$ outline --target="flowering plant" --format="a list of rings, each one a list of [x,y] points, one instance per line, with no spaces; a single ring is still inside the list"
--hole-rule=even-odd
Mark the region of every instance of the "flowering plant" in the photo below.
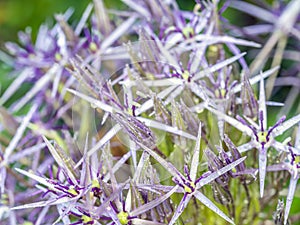
[[[102,0],[93,0],[87,7],[76,24],[70,22],[71,10],[56,16],[54,26],[42,25],[34,41],[29,30],[19,33],[19,43],[7,43],[2,54],[12,67],[13,82],[0,95],[0,218],[1,224],[21,225],[40,224],[115,224],[119,225],[202,224],[268,224],[261,221],[273,221],[277,224],[295,224],[299,220],[297,183],[300,169],[300,134],[299,77],[300,1],[294,0],[289,2],[275,1],[271,4],[266,1],[196,1],[193,11],[182,10],[175,0],[162,1],[156,0],[123,0],[124,10],[107,9]],[[241,27],[225,16],[235,11],[242,18],[249,13],[255,22],[251,25]],[[25,83],[29,84],[26,93],[18,98],[14,98]]]

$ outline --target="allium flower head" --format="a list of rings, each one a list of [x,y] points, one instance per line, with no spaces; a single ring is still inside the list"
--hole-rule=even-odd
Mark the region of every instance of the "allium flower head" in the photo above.
[[[63,14],[56,14],[53,18],[53,23],[41,25],[35,39],[29,28],[19,34],[19,42],[5,44],[7,54],[0,51],[0,56],[11,68],[10,80],[2,75],[0,106],[0,223],[14,225],[66,224],[105,225],[220,224],[254,224],[271,219],[277,224],[287,224],[289,213],[296,203],[292,204],[300,175],[300,159],[299,132],[283,141],[280,136],[300,122],[298,102],[299,95],[298,62],[299,17],[300,7],[299,0],[293,0],[288,3],[274,1],[196,1],[193,10],[181,9],[182,0],[123,0],[120,9],[107,9],[103,0],[93,0],[85,9],[80,18],[71,17],[73,10],[69,9]],[[287,178],[290,182],[285,203],[277,201],[280,194],[284,194]],[[276,177],[266,171],[282,171]],[[255,83],[259,83],[259,93],[257,96]],[[298,215],[289,218],[293,224]],[[244,26],[234,25],[238,22],[248,24]],[[264,194],[265,185],[269,191]],[[276,212],[272,217],[270,210]]]
[[[300,177],[300,155],[299,153],[295,153],[291,147],[289,149],[289,153],[287,153],[285,159],[281,163],[269,166],[267,171],[274,171],[287,170],[290,174],[291,175],[289,187],[286,202],[284,217],[284,224],[287,224],[289,213],[291,207],[298,181]],[[300,145],[299,146],[300,134],[300,128],[298,125],[298,130],[296,138],[295,148],[299,149]]]
[[[253,148],[255,148],[258,150],[259,158],[260,194],[262,198],[263,195],[267,163],[267,150],[271,147],[273,147],[279,151],[288,151],[288,148],[281,143],[276,141],[274,138],[280,135],[285,131],[291,127],[297,124],[300,120],[300,114],[294,117],[285,122],[284,123],[285,117],[284,115],[274,126],[267,129],[267,116],[265,95],[263,78],[261,79],[260,86],[260,91],[258,120],[258,124],[254,123],[254,122],[247,118],[247,121],[238,116],[236,120],[226,115],[219,112],[212,108],[208,107],[209,110],[213,112],[218,116],[238,129],[246,134],[252,138],[250,142],[238,147],[239,152],[244,152]]]

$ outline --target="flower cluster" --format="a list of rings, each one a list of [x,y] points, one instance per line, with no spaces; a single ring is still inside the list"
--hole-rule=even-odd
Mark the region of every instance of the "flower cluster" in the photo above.
[[[244,1],[196,1],[193,11],[181,10],[175,0],[164,1],[154,0],[123,0],[124,10],[107,10],[102,0],[95,0],[86,8],[77,25],[70,21],[71,11],[55,16],[55,24],[51,27],[42,24],[34,42],[30,30],[19,33],[19,43],[6,43],[6,50],[12,60],[12,72],[18,75],[0,97],[0,115],[3,121],[0,126],[0,221],[6,224],[85,224],[147,225],[178,224],[253,224],[263,220],[273,220],[278,224],[288,224],[294,217],[289,216],[300,176],[300,120],[299,107],[295,103],[299,97],[299,88],[297,84],[299,68],[292,63],[288,69],[280,68],[282,62],[298,52],[289,49],[299,37],[299,0],[293,0],[287,5],[280,4],[277,8],[262,4],[253,5]],[[239,10],[269,23],[240,28],[226,17],[226,11]],[[293,86],[286,99],[276,98],[276,92],[285,90],[286,85]],[[278,44],[270,69],[267,59],[276,43]],[[25,95],[15,98],[24,83],[28,84]],[[270,39],[265,41],[264,32],[271,33]],[[285,204],[279,199],[287,192]],[[279,118],[275,123],[273,113]],[[273,171],[281,175],[275,177]]]

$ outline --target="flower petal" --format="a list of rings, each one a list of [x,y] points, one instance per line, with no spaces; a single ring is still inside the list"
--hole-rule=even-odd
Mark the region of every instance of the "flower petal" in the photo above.
[[[207,184],[211,182],[220,176],[232,169],[237,165],[244,161],[247,157],[245,156],[235,161],[220,169],[219,170],[212,173],[208,176],[207,177],[202,179],[197,183],[196,188],[197,189],[198,189]]]
[[[197,191],[196,191],[194,195],[195,197],[207,207],[213,211],[227,221],[232,224],[234,224],[234,222],[223,212],[210,200],[203,194],[201,192]]]
[[[298,180],[298,178],[294,179],[295,178],[291,178],[290,181],[288,193],[286,201],[285,213],[284,220],[284,224],[287,224],[287,222],[290,210],[294,196],[294,195],[296,188]]]
[[[173,225],[177,220],[184,210],[189,202],[192,196],[191,194],[187,194],[185,193],[181,201],[177,207],[174,213],[172,218],[169,223],[169,225]]]

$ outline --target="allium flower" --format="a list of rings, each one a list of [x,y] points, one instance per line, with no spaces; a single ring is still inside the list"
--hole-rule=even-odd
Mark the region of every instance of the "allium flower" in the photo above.
[[[212,184],[212,188],[214,192],[214,196],[215,200],[224,205],[226,205],[233,217],[235,217],[235,205],[232,194],[230,190],[230,179],[238,177],[245,190],[248,194],[247,198],[248,204],[247,206],[249,210],[251,200],[249,194],[249,189],[247,185],[249,185],[250,181],[256,180],[256,176],[258,171],[259,170],[251,168],[247,168],[244,161],[231,170],[217,178],[216,178]],[[230,164],[237,160],[242,158],[242,157],[237,148],[232,142],[226,134],[224,140],[225,144],[226,144],[230,151],[226,152],[224,150],[221,146],[216,146],[219,152],[218,157],[215,153],[208,149],[205,152],[208,163],[209,170],[213,172],[218,170]]]
[[[220,155],[220,157],[224,160],[222,161],[227,163],[227,164],[231,163],[236,160],[242,158],[242,156],[238,149],[233,143],[227,135],[225,135],[224,140],[225,144],[226,144],[230,151],[228,152],[226,152],[222,149],[221,148]],[[245,162],[242,162],[237,166],[235,170],[229,171],[229,174],[233,177],[239,176],[242,181],[246,178],[243,176],[247,175],[251,175],[254,178],[256,179],[257,169],[250,168],[246,168]]]
[[[132,197],[129,193],[126,200],[127,201],[121,201],[110,202],[110,206],[106,209],[108,209],[107,216],[101,216],[100,218],[103,220],[110,220],[114,222],[112,224],[130,225],[139,224],[160,225],[164,224],[162,223],[156,222],[138,218],[138,216],[143,214],[147,212],[148,210],[152,209],[163,202],[170,197],[170,195],[174,193],[175,192],[175,188],[166,194],[161,196],[156,199],[141,206],[131,210],[130,207],[133,196]]]
[[[68,214],[76,217],[80,219],[79,220],[75,222],[70,224],[70,225],[74,225],[81,224],[85,225],[100,224],[94,220],[92,216],[79,208],[78,209],[78,214],[77,212],[69,211]]]
[[[1,173],[0,184],[0,193],[4,193],[6,176],[7,176],[6,169],[7,168],[5,168],[10,159],[10,157],[21,139],[33,115],[37,109],[37,105],[34,105],[30,110],[26,116],[24,117],[23,121],[18,128],[15,134],[10,143],[7,147],[5,151],[5,153],[1,153],[0,168]]]
[[[170,163],[166,161],[158,155],[154,151],[140,143],[138,144],[154,158],[173,176],[173,180],[176,184],[176,191],[180,193],[185,193],[175,212],[169,224],[170,225],[174,224],[175,222],[182,213],[187,206],[192,197],[194,196],[201,202],[220,216],[229,222],[233,224],[235,223],[228,217],[210,200],[198,190],[205,185],[211,182],[230,170],[242,162],[246,157],[240,159],[214,172],[209,172],[204,174],[196,179],[199,162],[200,147],[201,131],[201,125],[200,123],[197,137],[197,141],[195,146],[191,163],[190,172],[187,165],[184,167],[184,171],[185,175],[180,172]]]
[[[267,167],[268,172],[269,171],[276,171],[287,170],[291,175],[289,187],[285,206],[284,219],[284,224],[287,224],[289,213],[292,203],[297,185],[298,181],[300,177],[300,156],[299,152],[295,153],[292,148],[289,148],[289,152],[283,162],[273,165]],[[300,150],[300,127],[299,125],[294,148],[295,146],[295,148]]]
[[[300,122],[298,102],[299,95],[298,62],[299,17],[300,7],[299,0],[292,0],[288,4],[274,0],[270,4],[266,1],[197,1],[192,11],[181,9],[175,0],[122,0],[122,10],[107,9],[103,0],[93,0],[86,8],[81,17],[70,22],[71,10],[54,16],[55,22],[51,25],[41,25],[35,41],[29,28],[19,34],[19,43],[6,43],[8,57],[0,50],[0,58],[11,66],[12,83],[0,93],[0,223],[14,225],[49,224],[121,225],[204,224],[255,224],[272,218],[270,210],[275,208],[282,185],[281,177],[267,176],[266,171],[277,171],[286,170],[291,174],[285,207],[280,201],[272,219],[278,224],[288,224],[288,217],[299,178],[300,132],[282,142],[278,139],[281,134]],[[267,127],[272,115],[279,118],[281,114],[292,118],[286,121],[283,115],[273,126]],[[232,26],[240,19],[251,26]],[[258,99],[252,85],[260,82]],[[265,182],[271,190],[263,198]],[[267,114],[267,106],[280,106],[279,112],[271,108]],[[271,68],[255,76],[256,71],[266,67]],[[251,20],[245,19],[243,13],[251,15]],[[0,81],[11,82],[2,75]],[[231,13],[232,7],[242,13]],[[285,143],[296,143],[292,147]],[[286,89],[280,86],[293,86]],[[256,149],[253,153],[245,151]]]
[[[50,178],[48,179],[17,168],[15,169],[19,172],[37,181],[41,184],[45,186],[47,190],[44,194],[45,197],[48,193],[52,193],[52,199],[55,195],[54,199],[37,203],[30,204],[26,206],[15,207],[15,209],[30,207],[38,207],[45,206],[49,204],[58,204],[61,202],[67,202],[73,200],[77,200],[82,197],[86,189],[86,188],[81,185],[76,178],[71,165],[73,160],[64,157],[62,151],[59,147],[55,148],[45,137],[44,140],[46,144],[49,150],[58,164],[59,166],[56,176],[56,178],[53,177],[53,173],[50,169]],[[62,171],[62,174],[59,172]]]
[[[208,109],[227,122],[250,137],[251,137],[251,141],[243,145],[238,147],[239,152],[244,152],[253,148],[257,148],[259,156],[260,196],[263,197],[264,189],[264,185],[266,172],[267,162],[267,150],[271,147],[273,147],[279,151],[288,151],[288,148],[281,143],[275,140],[275,136],[276,137],[282,134],[282,133],[298,123],[300,120],[300,114],[294,117],[285,122],[285,116],[280,119],[275,125],[267,129],[267,121],[266,102],[265,97],[264,84],[263,79],[261,79],[260,86],[259,111],[259,116],[258,120],[259,124],[254,123],[251,119],[247,119],[247,121],[238,116],[237,120],[219,112],[211,107],[207,107]]]
[[[190,13],[184,14],[180,11],[176,12],[175,17],[175,23],[170,26],[165,28],[160,31],[162,37],[161,37],[163,41],[171,43],[174,45],[182,42],[185,40],[191,39],[198,35],[201,31],[205,30],[205,29],[208,24],[209,19],[212,17],[213,11],[213,4],[211,3],[203,7],[204,9],[200,12],[202,13]]]

